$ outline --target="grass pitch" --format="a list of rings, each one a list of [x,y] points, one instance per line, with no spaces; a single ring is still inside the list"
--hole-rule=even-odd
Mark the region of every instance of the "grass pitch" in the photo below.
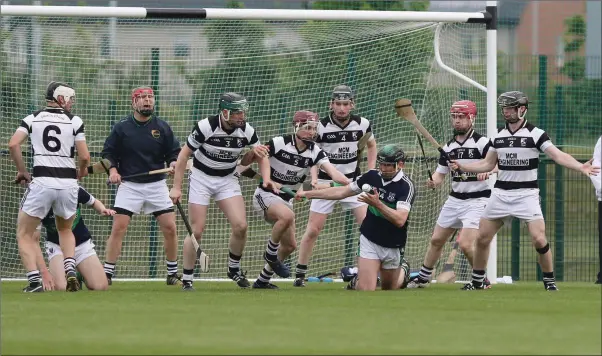
[[[239,290],[234,283],[195,283],[196,293],[184,293],[177,287],[172,287],[156,282],[133,283],[116,281],[108,292],[49,293],[25,294],[21,292],[24,282],[3,282],[1,302],[1,354],[71,355],[98,355],[275,354],[588,354],[601,354],[601,288],[592,284],[574,283],[559,283],[560,292],[554,293],[544,291],[542,284],[522,282],[514,285],[495,285],[492,290],[466,292],[458,290],[460,285],[433,285],[426,289],[368,293],[345,291],[343,283],[325,284],[311,283],[306,289],[293,289],[290,283],[280,282],[281,290]]]

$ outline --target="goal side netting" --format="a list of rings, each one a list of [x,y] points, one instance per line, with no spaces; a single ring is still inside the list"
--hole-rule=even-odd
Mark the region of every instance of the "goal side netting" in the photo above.
[[[480,111],[475,127],[486,135],[486,94],[440,68],[434,58],[434,39],[437,23],[372,21],[360,22],[328,21],[244,21],[177,19],[170,20],[3,16],[0,23],[0,82],[1,184],[0,204],[1,278],[22,278],[24,274],[16,244],[16,221],[23,188],[12,183],[16,172],[6,145],[23,117],[44,106],[45,87],[52,80],[70,83],[76,89],[77,103],[72,111],[84,119],[87,140],[93,162],[99,160],[104,141],[114,124],[131,112],[130,92],[135,86],[148,85],[155,87],[157,100],[156,112],[171,125],[176,136],[183,145],[196,121],[216,113],[219,93],[233,91],[243,93],[250,102],[249,122],[257,131],[261,142],[292,132],[291,119],[295,111],[305,109],[327,115],[331,91],[337,84],[348,84],[356,93],[356,113],[370,120],[379,147],[389,143],[401,143],[409,158],[405,169],[418,189],[411,215],[406,255],[414,271],[420,267],[438,214],[449,192],[449,181],[439,190],[426,189],[427,169],[435,171],[438,152],[425,142],[426,158],[421,154],[415,129],[395,116],[394,99],[405,97],[412,100],[419,119],[442,145],[452,137],[448,108],[455,100],[468,99],[475,101]],[[154,218],[147,216],[134,216],[124,241],[115,278],[164,278],[166,272],[162,235]],[[486,78],[485,31],[483,24],[444,24],[440,32],[440,52],[443,63],[482,84]],[[309,276],[333,272],[353,263],[359,235],[353,216],[337,207],[318,238],[309,267]],[[230,228],[225,217],[212,202],[201,246],[211,258],[211,271],[196,274],[196,278],[226,278]],[[241,177],[249,227],[242,265],[254,279],[264,265],[262,257],[271,228],[252,208],[251,199],[257,182]],[[93,209],[82,207],[83,217],[92,234],[100,259],[104,262],[105,244],[111,229],[111,219],[97,216]],[[87,176],[80,184],[109,207],[114,203],[116,186],[107,186],[105,175]],[[304,233],[308,218],[309,203],[295,203],[297,242]],[[459,279],[467,280],[469,269],[463,256],[458,254],[455,267]],[[186,229],[178,215],[179,262]],[[28,167],[32,164],[31,148],[24,144],[23,151]],[[447,257],[452,244],[447,244],[436,274]],[[296,251],[287,261],[294,270],[297,260]],[[184,203],[187,198],[185,178]]]

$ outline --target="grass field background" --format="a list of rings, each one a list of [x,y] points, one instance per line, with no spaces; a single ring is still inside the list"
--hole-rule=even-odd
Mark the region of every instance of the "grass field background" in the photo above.
[[[195,283],[196,293],[184,293],[178,288],[155,282],[129,283],[115,283],[108,292],[97,292],[22,294],[23,282],[2,282],[2,354],[71,355],[76,354],[105,355],[266,354],[577,354],[601,354],[601,289],[599,285],[580,283],[559,283],[560,293],[545,292],[541,283],[522,282],[511,285],[497,285],[491,290],[467,292],[459,290],[460,285],[434,285],[426,289],[368,293],[343,290],[344,283],[310,284],[306,289],[294,289],[289,282],[277,283],[283,288],[277,291],[241,290],[232,283]]]

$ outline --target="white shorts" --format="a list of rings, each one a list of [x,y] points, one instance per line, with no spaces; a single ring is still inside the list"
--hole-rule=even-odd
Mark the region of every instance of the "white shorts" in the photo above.
[[[401,252],[399,248],[389,248],[381,246],[369,240],[364,236],[360,234],[359,253],[359,257],[367,259],[375,260],[379,260],[381,263],[381,269],[396,269],[400,267],[401,263]]]
[[[192,168],[189,178],[189,194],[188,199],[189,203],[208,206],[212,197],[216,201],[222,200],[236,196],[242,196],[240,185],[237,178],[233,174],[223,177],[210,176],[195,168]]]
[[[443,206],[439,215],[437,222],[438,225],[444,228],[451,228],[458,229],[462,228],[471,229],[479,229],[479,222],[487,204],[488,198],[479,198],[463,200],[453,197],[449,197]]]
[[[119,185],[116,195],[114,207],[126,210],[135,214],[148,214],[173,209],[173,204],[169,196],[169,191],[165,180],[147,183],[123,182]]]
[[[275,204],[284,204],[293,211],[293,206],[292,201],[286,201],[279,196],[275,194],[266,191],[257,187],[253,195],[253,201],[252,203],[255,211],[265,213],[269,207]]]
[[[353,196],[339,200],[333,200],[315,199],[311,200],[310,211],[323,214],[329,214],[333,211],[336,204],[340,203],[343,210],[352,210],[359,207],[365,206],[366,204],[358,201],[357,199],[360,194]],[[329,181],[318,180],[318,183],[329,183]]]
[[[96,255],[95,246],[91,239],[75,247],[75,253],[74,257],[76,266],[82,262],[89,257]],[[63,253],[59,245],[52,242],[46,241],[45,243],[45,247],[49,262],[51,260],[55,257],[60,255],[62,258]]]
[[[45,187],[33,182],[27,188],[21,201],[21,210],[30,216],[42,219],[48,214],[51,208],[55,216],[57,216],[68,219],[75,215],[78,203],[78,196],[79,186],[75,186],[64,189],[60,189]]]
[[[483,218],[491,220],[504,220],[515,217],[525,222],[529,222],[544,219],[540,204],[539,189],[533,189],[517,191],[507,191],[494,188],[483,213]]]

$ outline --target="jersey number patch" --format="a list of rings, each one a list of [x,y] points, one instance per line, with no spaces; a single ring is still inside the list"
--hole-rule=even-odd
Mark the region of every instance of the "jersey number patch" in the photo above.
[[[61,148],[61,144],[60,140],[56,137],[51,135],[51,131],[54,134],[61,134],[61,131],[59,127],[54,125],[48,125],[44,130],[42,135],[44,147],[50,152],[58,152]]]

